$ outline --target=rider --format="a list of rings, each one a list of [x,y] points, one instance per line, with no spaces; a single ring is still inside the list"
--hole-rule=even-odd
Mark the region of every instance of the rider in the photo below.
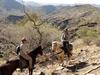
[[[20,56],[22,57],[29,62],[29,68],[31,71],[32,67],[32,58],[29,56],[27,51],[29,50],[28,47],[27,42],[28,42],[26,38],[24,38],[26,37],[22,38],[20,45]]]
[[[68,28],[65,28],[62,33],[61,37],[61,41],[63,45],[64,49],[64,52],[67,53],[68,52],[69,42],[69,35]]]

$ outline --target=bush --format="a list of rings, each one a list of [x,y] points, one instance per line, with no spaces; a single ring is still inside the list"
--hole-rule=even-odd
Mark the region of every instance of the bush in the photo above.
[[[91,29],[87,27],[83,27],[81,28],[76,32],[79,37],[97,37],[97,32],[93,29]]]
[[[36,29],[33,28],[33,24],[30,22],[28,22],[28,23],[24,25],[19,25],[21,26],[17,25],[13,26],[13,24],[11,27],[11,25],[3,29],[2,30],[0,34],[0,39],[1,37],[2,36],[4,40],[1,39],[0,42],[2,40],[3,45],[5,46],[3,51],[5,51],[5,56],[3,57],[7,58],[5,57],[10,57],[10,56],[13,50],[13,53],[15,48],[18,44],[19,44],[22,38],[22,37],[26,37],[29,41],[29,49],[32,50],[37,47],[39,42],[40,36],[37,32]],[[43,47],[46,47],[47,48],[51,46],[51,42],[54,40],[59,40],[61,32],[62,31],[60,31],[56,28],[50,25],[45,23],[46,24],[44,24],[39,27],[39,29],[42,34],[42,43]],[[8,46],[12,46],[10,47],[8,49]]]
[[[95,41],[96,39],[97,37],[98,39],[98,34],[96,30],[86,27],[83,27],[79,29],[76,33],[78,36],[78,37],[82,38],[87,45],[90,45],[90,43]]]

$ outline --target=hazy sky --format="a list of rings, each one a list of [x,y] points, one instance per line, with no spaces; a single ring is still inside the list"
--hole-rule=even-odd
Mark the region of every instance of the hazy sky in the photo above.
[[[23,0],[26,1],[33,1],[38,3],[47,4],[99,4],[100,6],[100,0]]]

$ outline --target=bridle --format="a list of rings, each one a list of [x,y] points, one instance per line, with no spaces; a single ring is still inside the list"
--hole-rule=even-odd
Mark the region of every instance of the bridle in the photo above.
[[[63,52],[64,51],[61,51],[53,54],[57,55]]]

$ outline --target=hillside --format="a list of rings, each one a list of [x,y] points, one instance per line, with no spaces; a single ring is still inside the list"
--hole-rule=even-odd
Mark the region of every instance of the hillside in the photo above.
[[[29,2],[24,2],[26,6],[30,6],[34,8],[35,7],[39,7],[41,5],[33,1],[27,1]]]
[[[37,65],[36,63],[34,70],[33,71],[33,75],[87,75],[92,73],[94,75],[99,75],[100,73],[100,27],[100,8],[98,8],[94,6],[86,4],[86,5],[63,6],[59,6],[49,5],[41,6],[37,7],[37,5],[34,9],[32,6],[25,7],[29,10],[30,21],[29,18],[23,12],[23,10],[21,10],[22,4],[21,4],[15,0],[0,0],[0,65],[5,64],[7,60],[11,59],[14,57],[16,58],[15,48],[19,45],[20,41],[23,37],[26,37],[28,41],[28,44],[27,44],[30,50],[29,51],[33,50],[34,49],[41,44],[43,48],[44,55],[42,56],[38,56],[36,60]],[[62,35],[62,30],[67,27],[69,28],[69,35],[70,33],[69,40],[70,42],[73,46],[72,56],[70,59],[69,65],[68,63],[69,59],[68,61],[67,56],[64,60],[64,62],[66,62],[64,66],[63,66],[57,62],[60,61],[57,59],[58,55],[57,54],[59,53],[53,53],[52,48],[52,42],[53,40],[60,41],[61,33]],[[17,69],[14,73],[13,75],[28,75],[28,71],[26,68],[22,73]],[[6,19],[7,23],[2,23],[3,21],[5,22]],[[33,13],[33,12],[37,12],[38,13]],[[11,24],[8,23],[12,22],[11,23]],[[42,15],[42,19],[41,17]]]
[[[46,14],[46,15],[51,13],[55,11],[56,10],[56,6],[50,5],[44,5],[46,6],[42,6],[41,5],[40,10]]]
[[[0,22],[5,23],[6,18],[10,15],[20,16],[21,15],[22,17],[23,13],[23,5],[15,0],[0,0]]]
[[[84,25],[86,23],[90,23],[94,22],[99,23],[100,21],[100,15],[99,17],[100,13],[99,14],[100,10],[100,9],[95,7],[91,5],[78,5],[74,6],[66,6],[62,7],[59,9],[50,14],[49,14],[47,18],[48,22],[50,22],[55,25],[59,26],[59,28],[65,28],[67,26],[75,26],[78,25],[76,26],[80,25]]]
[[[0,7],[1,7],[8,10],[15,9],[22,9],[22,4],[21,4],[15,0],[0,0]]]

